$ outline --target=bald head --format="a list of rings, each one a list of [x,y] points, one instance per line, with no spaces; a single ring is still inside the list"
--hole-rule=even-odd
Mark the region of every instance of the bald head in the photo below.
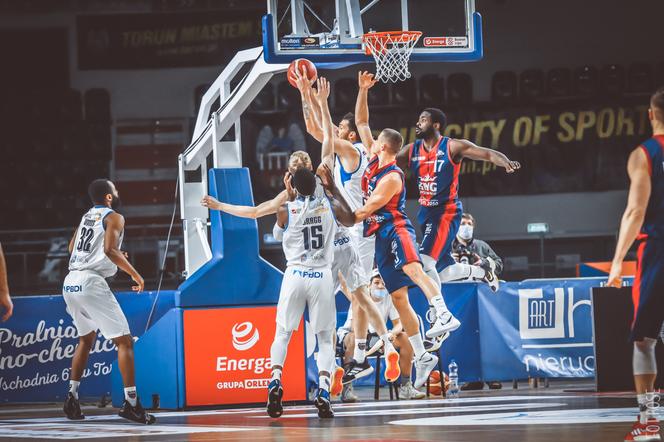
[[[387,128],[380,133],[378,140],[379,144],[384,144],[389,152],[393,154],[398,154],[403,144],[403,138],[399,132],[393,129]]]

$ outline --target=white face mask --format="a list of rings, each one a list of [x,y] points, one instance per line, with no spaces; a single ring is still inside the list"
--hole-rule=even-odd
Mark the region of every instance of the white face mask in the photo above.
[[[471,240],[473,237],[473,231],[474,229],[472,225],[465,224],[467,225],[462,225],[460,226],[458,231],[458,235],[462,240],[467,241]]]

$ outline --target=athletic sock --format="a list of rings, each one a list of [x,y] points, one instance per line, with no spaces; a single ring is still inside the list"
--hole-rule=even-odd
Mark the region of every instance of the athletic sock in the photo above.
[[[445,313],[448,312],[448,309],[442,295],[438,295],[430,299],[430,303],[432,304],[436,311],[437,316],[439,317]]]
[[[416,335],[410,336],[409,337],[409,341],[410,341],[414,351],[415,357],[417,359],[418,359],[423,355],[426,353],[423,342],[422,337],[419,333],[414,334]]]
[[[330,377],[327,375],[319,375],[319,388],[328,392],[329,392],[330,388]]]
[[[75,399],[79,400],[78,390],[80,385],[80,381],[78,381],[70,380],[69,388],[69,392],[73,395]]]
[[[384,353],[386,354],[393,351],[396,351],[393,344],[392,343],[389,339],[389,333],[380,336],[384,343]]]
[[[355,339],[355,344],[354,353],[353,357],[355,361],[359,363],[363,363],[365,361],[366,355],[366,339]]]
[[[135,385],[130,387],[125,387],[124,390],[125,399],[129,402],[132,407],[135,407],[137,404],[137,393]]]
[[[271,381],[277,380],[281,381],[282,373],[282,369],[278,368],[273,368],[272,371]]]
[[[641,424],[647,424],[647,419],[648,419],[647,415],[648,407],[647,403],[646,394],[637,394],[637,400],[639,407],[639,419]]]

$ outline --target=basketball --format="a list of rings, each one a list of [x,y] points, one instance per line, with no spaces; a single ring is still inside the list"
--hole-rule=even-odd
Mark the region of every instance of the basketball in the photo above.
[[[441,396],[444,387],[446,392],[449,385],[449,379],[447,375],[448,374],[444,374],[444,385],[441,384],[441,378],[439,370],[434,370],[430,373],[429,380],[429,394],[436,396]]]
[[[289,82],[293,87],[297,87],[296,83],[296,79],[295,70],[301,73],[304,66],[305,67],[307,76],[310,80],[315,80],[317,77],[317,70],[314,64],[310,61],[306,59],[297,59],[289,64],[287,74],[287,78]]]

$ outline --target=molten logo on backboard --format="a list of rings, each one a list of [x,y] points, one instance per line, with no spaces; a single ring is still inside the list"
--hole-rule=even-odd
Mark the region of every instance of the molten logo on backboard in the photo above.
[[[244,351],[253,347],[258,341],[260,336],[257,328],[255,328],[251,322],[236,323],[232,329],[232,341],[233,345],[236,350]]]

